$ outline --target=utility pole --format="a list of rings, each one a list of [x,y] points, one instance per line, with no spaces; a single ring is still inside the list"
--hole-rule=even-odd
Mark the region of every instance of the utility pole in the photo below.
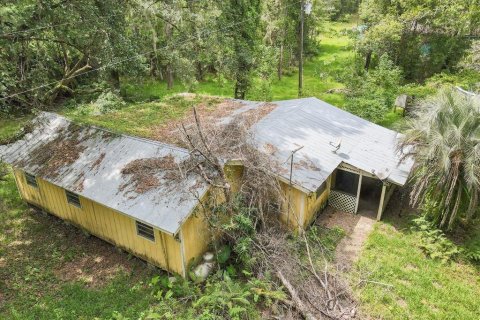
[[[310,15],[312,8],[312,4],[311,0],[301,0],[300,3],[301,8],[300,9],[300,24],[299,47],[299,70],[298,93],[299,98],[303,96],[303,66],[304,32],[304,22],[305,14]]]
[[[299,48],[299,70],[298,91],[298,98],[302,97],[303,93],[303,55],[304,33],[304,15],[305,5],[304,0],[301,0],[300,3],[301,8],[300,9],[300,27]]]
[[[289,158],[287,161],[290,159],[290,168],[289,185],[288,192],[287,221],[287,227],[289,226],[291,205],[292,182],[293,172],[294,157],[295,153],[302,149],[305,146],[301,146],[291,151],[291,154]]]

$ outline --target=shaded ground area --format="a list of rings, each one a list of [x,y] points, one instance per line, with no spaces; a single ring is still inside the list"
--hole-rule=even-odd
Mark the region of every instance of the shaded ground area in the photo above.
[[[119,251],[113,246],[95,237],[86,235],[80,230],[51,215],[43,214],[28,208],[21,201],[15,188],[13,177],[9,175],[6,182],[0,184],[0,319],[90,319],[95,317],[110,318],[115,310],[129,316],[136,316],[154,300],[147,285],[151,278],[159,272],[146,267],[144,262]]]

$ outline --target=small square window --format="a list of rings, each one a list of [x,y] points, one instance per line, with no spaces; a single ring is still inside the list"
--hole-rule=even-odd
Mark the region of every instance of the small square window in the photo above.
[[[67,201],[70,204],[75,206],[79,208],[81,208],[81,205],[79,195],[76,194],[72,192],[65,190]]]
[[[154,230],[153,227],[147,225],[138,221],[136,221],[137,234],[152,241],[156,241],[155,240]]]
[[[38,184],[35,176],[27,173],[25,173],[25,177],[27,184],[33,187],[38,188]]]

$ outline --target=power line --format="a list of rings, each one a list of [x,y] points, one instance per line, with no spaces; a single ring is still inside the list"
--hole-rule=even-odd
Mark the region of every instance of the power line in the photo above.
[[[66,80],[68,80],[94,72],[105,69],[108,67],[114,66],[120,64],[124,62],[129,61],[156,51],[160,49],[165,49],[173,45],[182,45],[186,43],[191,40],[193,40],[197,37],[195,35],[184,41],[177,43],[167,45],[161,48],[157,48],[156,50],[152,50],[145,52],[136,54],[136,55],[107,64],[100,67],[91,69],[85,72],[69,77],[63,79],[40,85],[40,86],[28,89],[5,97],[0,98],[0,100],[6,100],[17,96],[25,93],[48,87]],[[222,28],[208,32],[203,35],[208,35],[219,32],[243,23],[252,19],[256,17],[251,17]],[[294,3],[284,7],[287,8],[297,4],[298,3]]]

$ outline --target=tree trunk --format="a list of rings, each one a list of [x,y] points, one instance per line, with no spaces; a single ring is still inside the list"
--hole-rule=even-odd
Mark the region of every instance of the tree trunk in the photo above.
[[[245,91],[243,87],[243,85],[240,80],[237,80],[236,85],[235,83],[235,87],[234,98],[237,99],[244,100],[245,98]]]
[[[157,78],[158,72],[157,67],[156,56],[153,52],[151,55],[150,53],[150,69],[149,73],[152,78]]]
[[[167,85],[167,89],[170,90],[173,88],[174,82],[174,74],[170,64],[168,64],[166,69]]]
[[[364,66],[367,71],[368,71],[371,63],[372,51],[370,51],[372,50],[368,51],[365,59],[365,66]]]
[[[283,56],[284,46],[282,41],[282,44],[280,46],[279,58],[277,72],[278,80],[280,80],[282,79],[283,69]]]
[[[120,76],[118,70],[114,69],[113,68],[110,72],[110,79],[112,87],[116,90],[120,90]]]
[[[203,67],[201,62],[197,62],[196,64],[197,74],[197,80],[199,81],[203,81],[204,79],[205,72],[204,71],[204,67]]]

